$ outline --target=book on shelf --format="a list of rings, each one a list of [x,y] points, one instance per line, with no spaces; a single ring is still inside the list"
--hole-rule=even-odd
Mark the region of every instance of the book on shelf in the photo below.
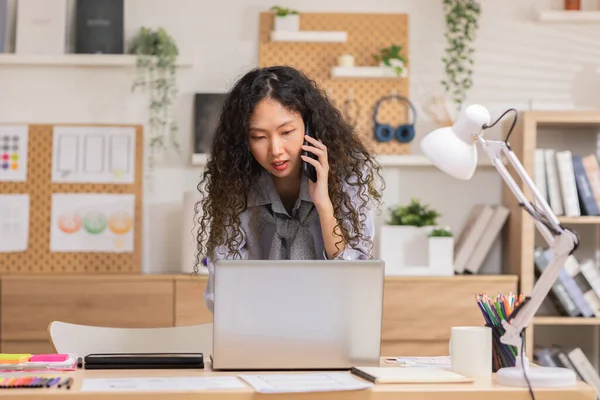
[[[553,367],[568,368],[574,371],[578,379],[584,381],[595,389],[598,396],[600,396],[600,376],[589,359],[580,347],[572,348],[567,348],[554,347],[550,348],[536,348],[534,351],[534,362],[543,367]]]
[[[560,315],[574,317],[600,317],[600,273],[593,260],[585,260],[580,263],[574,255],[570,255],[567,260],[557,279],[552,286],[548,296],[555,306]],[[536,275],[540,275],[548,265],[553,256],[551,249],[544,249],[538,246],[534,251],[534,260]]]
[[[555,214],[559,216],[577,217],[582,216],[600,216],[600,168],[596,154],[591,154],[583,156],[573,154],[568,150],[543,149],[537,148],[534,153],[534,170],[532,176],[535,184],[541,195],[545,198]]]
[[[478,273],[497,238],[509,215],[509,210],[502,205],[476,204],[471,210],[463,227],[455,243],[454,254],[454,268],[456,274],[474,274]]]

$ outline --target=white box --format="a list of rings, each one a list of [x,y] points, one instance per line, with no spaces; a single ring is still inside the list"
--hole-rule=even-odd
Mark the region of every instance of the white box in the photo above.
[[[22,54],[65,54],[66,30],[67,0],[19,0],[17,6],[16,46],[14,52]]]

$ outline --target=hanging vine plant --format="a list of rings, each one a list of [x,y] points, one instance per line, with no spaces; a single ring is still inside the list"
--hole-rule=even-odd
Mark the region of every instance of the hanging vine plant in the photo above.
[[[472,76],[474,63],[473,56],[475,51],[474,46],[481,8],[480,4],[475,0],[443,0],[446,28],[445,34],[446,42],[445,55],[442,59],[445,69],[445,78],[441,83],[446,91],[459,110],[466,98],[466,94],[473,84]]]
[[[132,91],[139,89],[145,90],[149,95],[148,111],[149,145],[148,167],[151,171],[155,165],[155,159],[157,151],[163,150],[170,146],[179,152],[180,146],[178,138],[178,127],[173,115],[173,108],[178,91],[176,81],[176,62],[179,51],[175,42],[163,28],[152,30],[143,26],[132,42],[131,52],[137,56],[136,64],[138,73],[132,87]]]

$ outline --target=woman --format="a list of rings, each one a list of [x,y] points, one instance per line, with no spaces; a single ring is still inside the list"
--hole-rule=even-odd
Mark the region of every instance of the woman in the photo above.
[[[379,166],[341,115],[312,80],[289,66],[276,66],[251,70],[237,82],[226,98],[214,136],[210,157],[198,189],[205,197],[196,207],[196,212],[201,211],[196,271],[201,257],[206,256],[210,279],[204,296],[207,306],[212,312],[214,298],[213,291],[214,261],[220,259],[372,259],[374,226],[371,214],[373,200],[379,203],[382,194],[376,187],[375,173],[379,174]],[[309,178],[303,171],[303,162],[315,168],[316,182]],[[309,127],[310,136],[304,134]]]

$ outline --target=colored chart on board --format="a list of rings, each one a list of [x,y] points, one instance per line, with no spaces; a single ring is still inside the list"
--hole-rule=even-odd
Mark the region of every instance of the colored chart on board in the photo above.
[[[27,177],[27,163],[28,141],[28,126],[6,126],[0,125],[0,181],[25,181]]]

